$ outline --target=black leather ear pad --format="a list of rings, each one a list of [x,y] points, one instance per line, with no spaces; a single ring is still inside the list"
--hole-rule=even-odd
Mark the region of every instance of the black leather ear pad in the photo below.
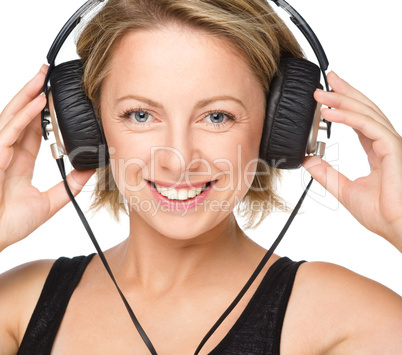
[[[320,87],[320,70],[318,66],[306,60],[297,58],[287,58],[281,62],[277,74],[271,83],[270,92],[267,98],[266,118],[265,119],[262,138],[260,146],[260,158],[264,160],[271,166],[283,169],[292,169],[299,168],[304,159],[309,135],[313,121],[317,104],[313,96],[316,89]]]
[[[74,168],[78,170],[87,170],[106,165],[108,162],[108,151],[105,138],[99,121],[96,116],[91,102],[85,94],[82,84],[82,77],[83,73],[81,63],[78,59],[60,64],[53,69],[50,76],[50,84],[54,102],[54,106],[65,147],[66,152]]]

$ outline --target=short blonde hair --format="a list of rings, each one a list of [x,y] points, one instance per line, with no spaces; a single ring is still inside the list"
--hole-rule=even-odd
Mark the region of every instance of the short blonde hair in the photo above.
[[[114,50],[120,41],[128,31],[160,28],[170,23],[178,24],[206,32],[224,41],[249,64],[250,69],[268,94],[270,83],[276,72],[281,59],[285,57],[304,57],[300,47],[289,29],[264,0],[109,0],[103,8],[92,19],[80,34],[77,44],[77,51],[82,60],[84,72],[83,83],[87,96],[92,100],[96,114],[101,118],[100,102],[102,83],[108,72],[110,63]],[[274,208],[286,209],[284,202],[275,192],[275,187],[280,171],[259,161],[253,182],[249,190],[237,208],[237,212],[247,220],[245,228],[257,227]],[[108,208],[118,220],[120,210],[127,212],[127,208],[113,179],[109,165],[97,170],[98,181],[94,193],[93,208],[98,209],[102,207]],[[255,210],[255,201],[261,207]]]

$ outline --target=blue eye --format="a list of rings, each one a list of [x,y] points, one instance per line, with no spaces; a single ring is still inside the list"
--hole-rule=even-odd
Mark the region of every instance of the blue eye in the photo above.
[[[231,114],[223,111],[215,111],[207,113],[204,117],[204,121],[205,119],[207,123],[216,127],[220,127],[226,125],[230,121],[234,122],[235,121],[235,117]]]
[[[133,124],[146,124],[150,123],[154,121],[154,118],[151,113],[150,113],[146,110],[140,108],[138,109],[130,109],[125,111],[121,114],[118,116],[128,121],[126,122],[130,122]]]
[[[140,110],[141,111],[134,111],[132,114],[134,119],[138,122],[143,123],[147,121],[149,119],[150,115],[148,112]]]
[[[207,117],[210,117],[210,121],[215,124],[217,124],[222,123],[225,119],[225,114],[221,112],[216,112],[208,115]]]

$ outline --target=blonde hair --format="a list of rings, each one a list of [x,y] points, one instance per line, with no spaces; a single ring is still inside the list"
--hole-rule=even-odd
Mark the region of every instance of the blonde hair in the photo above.
[[[250,69],[268,94],[270,83],[276,72],[280,59],[286,57],[304,57],[300,47],[290,31],[265,0],[109,0],[100,12],[96,14],[80,34],[77,44],[77,51],[82,61],[84,71],[83,82],[87,96],[92,100],[96,114],[101,117],[100,102],[102,83],[107,74],[114,49],[127,32],[134,30],[155,29],[173,23],[204,31],[224,41],[249,64]],[[253,228],[259,225],[274,208],[286,209],[283,201],[275,193],[275,185],[281,171],[260,162],[257,166],[256,175],[251,187],[237,208],[237,212],[248,221],[244,228]],[[93,208],[98,209],[102,207],[108,208],[118,220],[120,211],[128,211],[113,178],[109,165],[97,170],[98,181],[94,194]],[[254,210],[255,201],[265,207]]]

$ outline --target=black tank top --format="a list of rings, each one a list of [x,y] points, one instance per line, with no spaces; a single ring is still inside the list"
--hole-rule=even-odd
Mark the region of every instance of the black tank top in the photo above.
[[[242,355],[279,354],[281,332],[285,313],[297,269],[305,261],[295,262],[286,257],[281,257],[269,269],[246,307],[234,325],[220,343],[213,350],[209,355]],[[29,323],[17,355],[50,355],[55,338],[69,301],[89,262],[95,254],[87,256],[81,256],[70,259],[63,257],[56,260],[50,271],[39,299]]]

